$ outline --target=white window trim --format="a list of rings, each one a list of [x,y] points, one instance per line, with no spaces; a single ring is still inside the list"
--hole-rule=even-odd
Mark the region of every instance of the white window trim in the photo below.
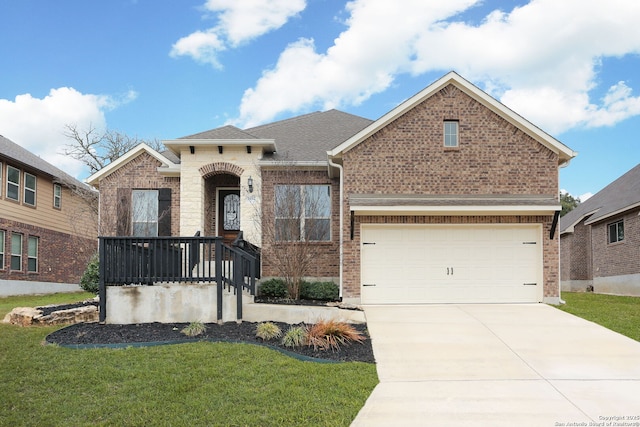
[[[24,187],[23,190],[23,203],[26,205],[35,207],[37,204],[37,176],[24,171],[23,176]],[[27,177],[33,177],[34,181],[34,187],[32,188],[27,187]],[[27,202],[27,192],[33,192],[33,203]]]
[[[62,186],[59,184],[55,184],[54,182],[53,191],[53,207],[57,209],[61,209],[62,205]],[[59,190],[59,196],[57,193],[56,195],[56,190]]]
[[[24,248],[23,249],[24,243],[24,235],[20,233],[16,233],[15,232],[11,233],[11,257],[9,266],[11,271],[23,271],[23,264],[22,266],[23,257],[22,253]],[[13,248],[13,237],[15,236],[20,236],[20,253],[14,253]],[[14,269],[12,268],[13,264],[13,258],[15,257],[19,258],[20,262],[20,268],[18,269]]]
[[[29,236],[27,242],[27,273],[39,273],[39,259],[38,255],[39,249],[39,238],[35,236]],[[35,256],[30,256],[31,242],[35,240]],[[31,270],[29,267],[30,263],[28,262],[33,259],[35,260],[35,269]]]
[[[0,197],[2,196],[3,190],[3,164],[4,163],[0,162]]]
[[[21,173],[20,169],[14,167],[7,164],[6,190],[6,198],[10,200],[16,201],[20,202],[20,187]],[[13,182],[9,181],[9,171],[12,169],[18,171],[18,183]],[[9,197],[9,187],[10,183],[12,185],[17,185],[17,198],[15,199]]]
[[[459,126],[459,121],[455,120],[444,120],[443,125],[443,143],[445,148],[455,148],[459,147],[460,142],[459,141],[460,137]],[[449,124],[455,124],[455,141],[455,145],[448,144],[448,136],[454,135],[453,133],[448,133],[447,130]]]
[[[0,230],[0,260],[0,270],[4,270],[5,268],[5,253],[6,237],[6,233],[4,230]]]

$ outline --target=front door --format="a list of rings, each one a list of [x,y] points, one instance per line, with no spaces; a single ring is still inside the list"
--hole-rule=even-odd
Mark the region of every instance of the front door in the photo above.
[[[235,240],[240,230],[240,193],[239,189],[234,189],[230,190],[219,190],[218,216],[218,236],[223,237],[225,244],[230,244]]]

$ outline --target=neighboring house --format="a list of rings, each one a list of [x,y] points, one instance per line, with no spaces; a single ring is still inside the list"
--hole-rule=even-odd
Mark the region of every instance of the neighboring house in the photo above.
[[[90,258],[97,248],[97,207],[98,195],[94,190],[6,138],[0,136],[0,294],[44,293],[65,290],[79,289],[78,284]]]
[[[640,163],[596,194],[562,217],[560,222],[561,244],[561,282],[563,290],[583,291],[593,288],[594,292],[640,296]]]
[[[313,113],[243,130],[230,125],[164,143],[168,150],[161,154],[142,144],[88,179],[90,184],[100,189],[102,230],[109,236],[137,234],[191,236],[198,231],[232,240],[239,230],[245,239],[262,248],[262,277],[278,276],[274,254],[297,241],[312,240],[316,248],[308,276],[337,280],[343,300],[368,304],[391,303],[470,302],[560,302],[558,238],[555,227],[559,210],[558,168],[570,162],[574,152],[452,71],[375,121],[334,110]],[[288,191],[299,195],[292,213],[277,200]],[[312,209],[310,200],[321,202],[322,209]],[[274,229],[275,240],[264,237]]]

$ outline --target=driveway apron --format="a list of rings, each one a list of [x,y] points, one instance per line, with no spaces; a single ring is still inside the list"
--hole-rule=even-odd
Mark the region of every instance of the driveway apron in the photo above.
[[[452,304],[448,305],[414,305],[368,306],[364,308],[371,337],[380,381],[351,426],[572,426],[640,426],[640,343],[598,325],[543,304]]]

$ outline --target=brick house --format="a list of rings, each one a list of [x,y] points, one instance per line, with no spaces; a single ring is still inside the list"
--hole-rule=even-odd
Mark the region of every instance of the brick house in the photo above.
[[[561,285],[564,290],[582,291],[593,288],[594,292],[640,296],[640,164],[639,164],[561,218],[560,224],[561,242]]]
[[[63,290],[79,290],[78,284],[90,258],[97,248],[97,210],[98,194],[89,187],[6,138],[0,136],[0,295],[55,292]]]
[[[190,236],[199,231],[206,235],[224,236],[230,242],[241,229],[246,240],[262,248],[262,277],[278,276],[274,254],[284,246],[311,240],[316,249],[308,276],[336,280],[345,301],[368,303],[494,302],[559,302],[559,237],[554,231],[560,206],[558,192],[558,167],[567,164],[576,153],[452,71],[375,121],[334,110],[308,114],[247,129],[226,126],[179,139],[164,141],[167,151],[160,153],[142,144],[88,179],[90,184],[100,189],[102,229],[113,236],[145,229],[155,235]],[[285,192],[298,196],[292,214],[278,201]],[[146,206],[144,200],[151,201],[150,213],[136,214],[134,206]],[[314,209],[312,200],[322,206]]]

